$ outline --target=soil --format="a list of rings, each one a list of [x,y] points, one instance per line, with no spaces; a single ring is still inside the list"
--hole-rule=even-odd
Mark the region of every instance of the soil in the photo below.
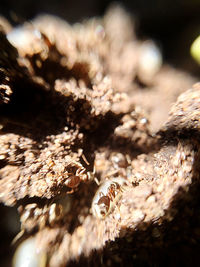
[[[1,226],[0,255],[4,266],[11,266],[11,257],[18,246],[31,237],[35,238],[38,250],[45,255],[45,266],[176,266],[180,263],[184,266],[198,265],[199,260],[200,228],[199,198],[200,182],[199,171],[200,149],[200,141],[199,137],[200,89],[197,79],[189,74],[162,63],[156,70],[153,64],[146,69],[141,68],[143,41],[137,39],[131,17],[120,8],[109,9],[102,19],[93,18],[80,24],[71,25],[56,17],[43,15],[14,29],[5,19],[1,18],[0,50],[0,196],[2,217]],[[99,217],[92,210],[93,205],[100,211],[106,208],[106,213]],[[98,195],[99,202],[94,202],[96,191]],[[107,191],[104,190],[109,183],[113,184]]]

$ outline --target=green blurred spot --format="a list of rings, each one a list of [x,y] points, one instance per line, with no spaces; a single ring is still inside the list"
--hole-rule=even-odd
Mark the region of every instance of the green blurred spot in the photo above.
[[[192,44],[190,48],[190,52],[195,61],[199,63],[197,64],[200,64],[200,36],[198,36]]]

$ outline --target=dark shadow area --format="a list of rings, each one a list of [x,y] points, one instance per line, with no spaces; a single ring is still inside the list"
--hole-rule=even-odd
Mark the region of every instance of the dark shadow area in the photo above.
[[[160,147],[171,144],[172,145],[177,145],[178,141],[181,140],[190,140],[195,142],[196,143],[200,143],[200,135],[199,130],[194,128],[195,129],[189,128],[181,129],[178,127],[174,127],[168,128],[167,126],[167,129],[161,130],[156,134],[159,136],[160,136],[159,143],[160,143]]]
[[[1,133],[14,133],[23,135],[31,137],[37,140],[49,134],[58,133],[60,129],[64,127],[65,123],[63,116],[60,115],[65,113],[65,107],[60,106],[56,105],[55,101],[51,97],[51,93],[46,92],[41,88],[38,87],[31,83],[22,80],[18,81],[14,84],[15,90],[11,98],[10,103],[5,105],[1,105],[0,109],[1,119],[4,126]],[[63,101],[63,97],[58,96],[57,100]]]
[[[133,140],[130,138],[128,138],[120,136],[113,136],[109,139],[109,143],[107,144],[110,149],[114,151],[119,152],[130,155],[132,159],[137,157],[140,154],[154,152],[158,151],[160,148],[160,142],[157,140],[152,138],[151,142],[149,141],[151,137],[149,135],[148,143],[144,143],[146,142],[140,144],[140,138]]]
[[[69,129],[76,129],[76,126],[80,125],[82,118],[90,122],[90,116],[91,103],[85,99],[79,99],[75,100],[73,96],[64,96],[57,92],[53,91],[46,92],[44,89],[29,81],[24,79],[22,80],[18,80],[12,85],[15,89],[10,99],[9,103],[0,106],[0,118],[4,126],[1,132],[2,134],[7,133],[15,133],[30,137],[38,141],[43,139],[48,135],[61,133],[66,125]],[[83,107],[85,106],[89,107],[86,109]],[[73,110],[69,108],[73,106]],[[67,121],[67,117],[71,119]]]
[[[46,204],[48,204],[52,202],[52,200],[50,200],[44,197],[43,198],[37,197],[27,197],[29,196],[26,197],[22,199],[18,200],[17,205],[15,205],[15,207],[19,207],[20,205],[24,205],[24,206],[29,204],[36,203],[37,203],[38,207],[42,207]]]
[[[85,83],[86,87],[92,89],[92,84],[91,86],[89,75],[88,77],[89,68],[89,64],[86,62],[76,62],[70,70],[66,67],[61,65],[60,63],[63,57],[67,57],[64,55],[60,54],[56,47],[52,44],[49,48],[50,50],[47,59],[43,60],[40,54],[34,54],[33,56],[29,57],[28,58],[34,70],[35,74],[35,75],[40,76],[48,83],[52,86],[54,86],[55,80],[58,79],[63,79],[68,80],[73,77],[76,81],[83,80]],[[39,61],[41,65],[37,66]],[[44,40],[48,38],[44,36]]]
[[[0,252],[1,266],[7,267],[10,266],[10,260],[12,256],[13,252],[13,247],[12,249],[11,243],[14,238],[18,233],[20,230],[19,216],[16,208],[12,208],[4,206],[0,203],[0,215],[1,213],[0,226],[1,230],[0,233]]]
[[[69,216],[69,214],[66,215],[66,218],[63,218],[63,222],[66,228],[68,232],[68,233],[73,234],[73,233],[81,224],[80,219],[79,219],[82,213],[82,217],[86,216],[88,215],[88,211],[90,210],[93,197],[94,197],[93,193],[96,192],[98,186],[97,185],[94,181],[91,181],[93,182],[80,184],[78,191],[73,194],[73,199],[74,199],[72,208],[71,213],[72,211],[73,216]],[[87,212],[84,213],[84,211],[82,209],[86,210]],[[81,202],[81,204],[79,200],[83,200]],[[67,223],[68,225],[68,227],[66,227]],[[70,220],[67,219],[70,218]]]

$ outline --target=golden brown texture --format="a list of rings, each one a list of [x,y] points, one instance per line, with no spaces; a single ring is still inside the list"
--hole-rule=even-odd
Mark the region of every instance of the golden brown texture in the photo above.
[[[166,255],[163,246],[169,252],[176,243],[181,246],[180,233],[184,232],[184,242],[197,244],[199,240],[198,196],[199,180],[199,108],[200,90],[198,85],[181,95],[176,103],[172,108],[167,122],[161,127],[171,104],[180,93],[191,87],[195,79],[186,74],[165,65],[150,80],[142,79],[138,72],[140,41],[135,37],[130,18],[125,12],[118,8],[108,12],[103,19],[94,19],[72,26],[55,17],[43,16],[37,18],[31,24],[25,24],[6,35],[13,46],[9,44],[4,33],[1,34],[2,38],[0,58],[2,77],[1,101],[0,170],[0,199],[5,205],[17,207],[20,215],[22,239],[32,235],[36,236],[39,248],[47,253],[49,266],[80,265],[84,263],[110,266],[147,263],[152,264],[162,264]],[[101,221],[91,213],[92,200],[98,188],[98,183],[120,177],[124,178],[127,184],[120,193],[121,197],[114,205],[114,209]],[[9,57],[5,57],[3,51],[10,49]],[[157,249],[162,252],[157,254],[151,252]],[[190,251],[191,246],[187,245],[185,250]],[[8,85],[11,91],[5,91]],[[18,41],[23,37],[25,42]],[[159,134],[154,133],[159,129]],[[197,220],[193,222],[195,215]]]

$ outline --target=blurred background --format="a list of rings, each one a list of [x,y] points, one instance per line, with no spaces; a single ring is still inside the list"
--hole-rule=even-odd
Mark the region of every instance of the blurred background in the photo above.
[[[125,0],[123,1],[118,1],[121,5],[133,15],[138,36],[141,39],[146,37],[154,39],[160,43],[162,48],[165,60],[180,68],[184,69],[193,73],[194,74],[199,75],[199,69],[198,65],[191,57],[189,52],[191,44],[200,33],[200,0]],[[31,0],[21,0],[17,1],[13,0],[0,0],[0,13],[8,19],[14,25],[22,23],[26,20],[30,20],[40,13],[47,13],[61,17],[71,23],[79,22],[86,18],[93,16],[102,16],[113,1],[109,0],[75,0],[71,1],[67,0],[43,0],[39,1]]]

